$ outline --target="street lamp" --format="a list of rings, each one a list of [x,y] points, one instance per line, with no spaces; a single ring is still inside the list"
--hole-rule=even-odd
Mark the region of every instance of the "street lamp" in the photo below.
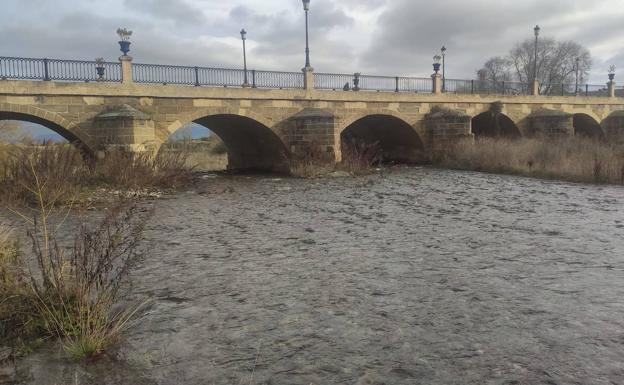
[[[445,92],[445,57],[446,47],[444,46],[443,45],[441,49],[442,59],[442,92]]]
[[[575,96],[579,95],[578,94],[579,84],[579,69],[580,59],[581,58],[577,57],[575,59]]]
[[[308,14],[310,7],[310,0],[302,0],[303,6],[305,13],[305,17],[306,39],[306,50],[305,48],[306,55],[306,59],[305,68],[307,69],[311,68],[310,62],[309,47],[309,42],[308,21]]]
[[[537,59],[538,53],[537,55],[538,45],[538,40],[539,34],[541,29],[540,29],[539,25],[536,25],[534,29],[535,38],[534,55],[534,62],[533,81],[537,81]]]
[[[241,37],[243,45],[243,49],[244,67],[244,81],[242,85],[243,89],[244,88],[250,87],[248,80],[247,70],[246,53],[246,36],[247,32],[243,28],[240,32]]]
[[[440,69],[440,62],[442,58],[441,56],[436,54],[433,58],[434,61],[433,66],[436,76],[437,75]]]

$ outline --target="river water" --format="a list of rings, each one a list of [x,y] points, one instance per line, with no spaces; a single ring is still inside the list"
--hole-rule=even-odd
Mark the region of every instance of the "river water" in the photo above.
[[[402,384],[624,384],[624,188],[586,185],[514,177],[421,168],[399,168],[364,177],[309,180],[254,176],[206,177],[191,190],[148,203],[156,209],[144,237],[148,250],[142,263],[132,271],[132,299],[155,299],[142,320],[128,332],[109,356],[91,364],[71,364],[54,348],[45,349],[16,364],[17,377],[29,384]]]

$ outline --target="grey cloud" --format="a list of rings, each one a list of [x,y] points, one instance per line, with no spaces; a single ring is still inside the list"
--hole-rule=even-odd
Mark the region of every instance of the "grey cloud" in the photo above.
[[[444,45],[448,48],[449,69],[457,76],[464,77],[473,76],[474,71],[490,56],[505,54],[514,42],[531,36],[533,26],[537,23],[543,24],[569,10],[570,0],[537,1],[502,1],[486,0],[478,2],[459,0],[441,0],[425,3],[421,1],[401,0],[396,2],[379,18],[378,31],[367,51],[363,55],[362,62],[368,68],[379,71],[406,71],[423,75],[431,73],[432,56]]]
[[[206,19],[202,9],[196,6],[194,6],[183,0],[125,0],[124,4],[130,9],[134,10],[153,17],[160,20],[168,20],[172,21],[178,26],[186,26],[193,23],[198,24],[205,22]]]
[[[374,74],[428,76],[432,71],[431,65],[432,57],[444,43],[447,47],[447,75],[454,78],[471,77],[488,57],[505,54],[515,42],[532,36],[532,27],[539,22],[545,36],[575,40],[601,53],[595,60],[593,79],[602,83],[607,66],[614,63],[624,70],[624,44],[618,36],[624,9],[614,6],[608,14],[599,14],[596,7],[588,6],[586,0],[440,0],[434,1],[412,0],[313,0],[310,16],[312,64],[318,72],[362,72]],[[300,1],[204,0],[110,0],[106,3],[57,0],[53,4],[46,0],[3,0],[4,11],[0,18],[0,33],[11,38],[3,39],[3,55],[92,59],[98,55],[114,61],[120,54],[115,33],[117,27],[124,26],[134,30],[132,54],[137,62],[240,67],[242,58],[238,32],[244,27],[248,32],[249,63],[252,68],[298,71],[304,63],[304,21]],[[605,39],[613,39],[613,53],[605,53]],[[361,16],[382,14],[379,18],[366,18],[370,25],[362,26]],[[616,0],[604,0],[617,5]]]

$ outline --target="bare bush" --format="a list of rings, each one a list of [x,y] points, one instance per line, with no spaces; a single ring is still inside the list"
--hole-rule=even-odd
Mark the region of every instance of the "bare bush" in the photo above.
[[[0,319],[12,328],[14,337],[22,338],[29,335],[32,328],[23,320],[29,320],[31,325],[38,325],[39,331],[60,338],[67,352],[75,358],[83,358],[99,354],[128,327],[142,305],[137,305],[121,311],[113,311],[114,306],[120,298],[122,283],[131,265],[138,257],[137,248],[147,216],[135,204],[121,204],[111,209],[97,226],[81,225],[74,239],[73,247],[63,247],[55,234],[72,208],[59,209],[54,200],[44,196],[48,192],[41,178],[33,171],[33,184],[27,187],[37,205],[29,212],[15,212],[25,220],[29,228],[28,235],[32,244],[32,264],[17,252],[5,258],[5,246],[0,261],[0,288],[3,292],[3,298],[19,298],[18,309],[24,306],[29,316],[9,317],[5,315],[14,313],[14,301],[7,302],[7,307],[0,307]],[[4,235],[0,241],[6,244]]]
[[[382,160],[382,151],[378,142],[373,143],[369,143],[362,141],[355,141],[343,142],[342,147],[342,161],[339,165],[339,168],[352,174],[361,174],[370,171],[372,167],[374,167],[380,164]]]
[[[35,184],[34,178],[38,178],[43,190],[43,197],[50,200],[44,205],[71,203],[73,199],[80,198],[92,191],[95,187],[104,186],[121,189],[178,188],[188,184],[192,178],[193,167],[188,164],[189,152],[184,150],[169,152],[163,152],[155,156],[148,152],[138,153],[122,151],[110,151],[105,158],[94,162],[86,162],[80,152],[71,145],[48,144],[41,146],[5,146],[1,149],[4,155],[0,157],[0,186],[3,192],[0,201],[5,206],[31,205],[35,203],[29,187]]]
[[[323,146],[317,143],[310,143],[301,151],[290,160],[290,174],[293,176],[305,178],[311,178],[326,175],[335,170],[335,162],[333,158],[333,154],[323,150]]]

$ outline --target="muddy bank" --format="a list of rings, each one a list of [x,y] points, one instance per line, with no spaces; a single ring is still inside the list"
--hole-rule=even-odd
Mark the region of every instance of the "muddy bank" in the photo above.
[[[132,299],[155,298],[146,316],[126,336],[108,358],[86,365],[71,364],[49,349],[17,363],[22,384],[305,384],[613,384],[624,380],[621,359],[624,349],[624,190],[619,187],[590,186],[513,177],[405,167],[382,175],[308,180],[236,176],[205,178],[191,191],[150,202],[156,209],[145,235],[146,259],[132,272]]]

